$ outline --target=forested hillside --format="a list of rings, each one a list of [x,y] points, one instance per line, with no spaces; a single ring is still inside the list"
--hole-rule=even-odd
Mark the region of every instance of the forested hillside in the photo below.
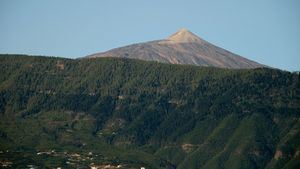
[[[90,166],[100,166],[109,165],[121,168],[177,168],[181,169],[212,168],[228,168],[233,169],[244,168],[300,168],[300,83],[299,74],[272,69],[262,68],[247,70],[238,70],[204,67],[165,64],[154,62],[117,58],[68,59],[63,58],[9,55],[0,55],[0,164],[13,168],[23,168],[29,165],[52,168],[57,167],[86,168]]]

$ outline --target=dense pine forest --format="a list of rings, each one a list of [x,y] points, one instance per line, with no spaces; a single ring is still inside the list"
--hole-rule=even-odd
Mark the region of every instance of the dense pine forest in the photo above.
[[[0,55],[0,165],[10,168],[21,168],[32,166],[43,168],[82,168],[111,166],[117,168],[163,168],[194,169],[198,168],[213,169],[247,169],[300,168],[300,74],[267,68],[247,69],[227,69],[182,65],[175,65],[120,58],[97,58],[69,59],[53,57],[14,55]]]

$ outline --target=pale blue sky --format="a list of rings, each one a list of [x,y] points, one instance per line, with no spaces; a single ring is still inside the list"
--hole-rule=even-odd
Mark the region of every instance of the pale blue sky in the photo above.
[[[57,56],[75,58],[129,44],[165,38],[183,27],[188,29],[207,41],[250,59],[274,67],[291,71],[300,70],[300,0],[183,0],[179,1],[173,0],[68,0],[0,0],[0,53],[15,53],[37,55]]]

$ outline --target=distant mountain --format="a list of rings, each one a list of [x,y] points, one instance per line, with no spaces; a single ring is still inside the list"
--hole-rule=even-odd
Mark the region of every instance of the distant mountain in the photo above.
[[[235,68],[239,69],[248,68],[253,68],[264,67],[264,65],[258,63],[245,58],[235,54],[214,45],[200,38],[188,30],[186,29],[182,29],[177,32],[166,39],[135,44],[123,47],[113,49],[106,52],[93,54],[86,57],[113,57],[132,58],[150,61],[156,61],[165,63],[180,64],[185,64],[205,66],[209,66],[225,68]]]
[[[242,70],[182,65],[163,64],[155,62],[148,62],[134,59],[114,58],[72,59],[7,55],[0,55],[0,168],[28,168],[33,164],[32,168],[118,168],[135,169],[144,167],[148,169],[270,169],[300,169],[300,74],[267,68],[247,69]],[[184,36],[188,38],[180,40],[199,41],[192,37]]]

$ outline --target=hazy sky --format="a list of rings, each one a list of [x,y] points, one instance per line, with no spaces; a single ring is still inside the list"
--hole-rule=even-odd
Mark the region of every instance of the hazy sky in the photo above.
[[[165,38],[184,27],[206,40],[216,45],[255,61],[274,67],[292,71],[300,70],[300,0],[180,0],[80,0],[0,0],[0,53],[13,53],[68,57],[75,58],[129,44]]]

